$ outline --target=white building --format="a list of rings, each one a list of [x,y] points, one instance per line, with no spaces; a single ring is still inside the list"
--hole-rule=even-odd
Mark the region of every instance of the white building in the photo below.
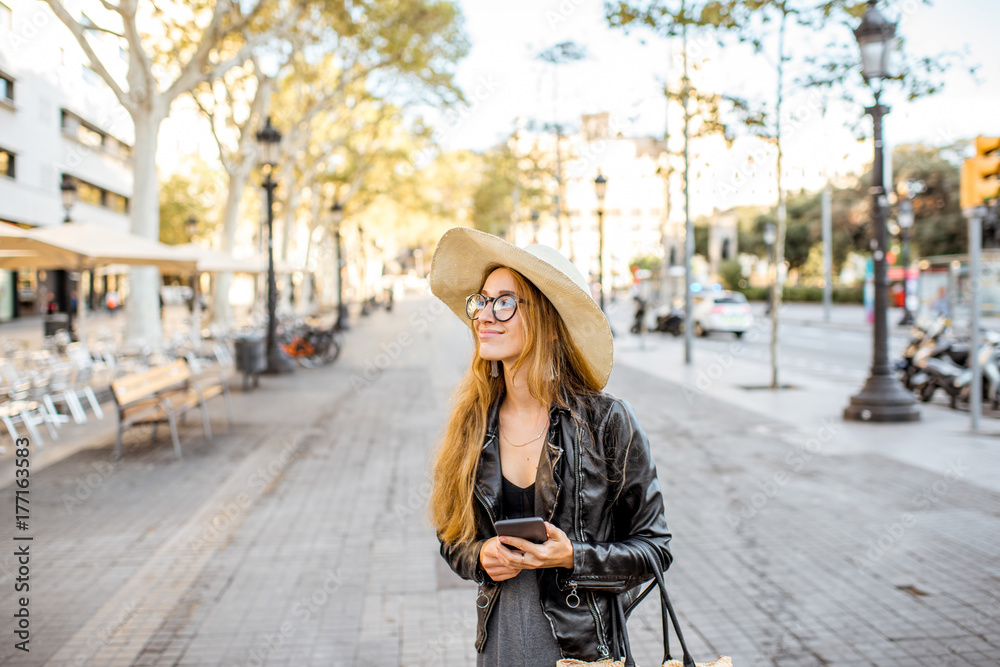
[[[130,229],[129,208],[133,189],[131,159],[133,128],[130,117],[97,74],[90,67],[76,40],[45,4],[31,0],[0,0],[0,222],[32,227],[62,224],[65,217],[60,189],[63,174],[74,177],[78,187],[78,201],[69,213],[72,220],[99,224],[122,232]],[[55,272],[18,272],[19,291],[26,297],[19,314],[41,312],[44,292],[60,291]],[[114,76],[124,78],[127,53],[113,35],[97,32],[90,43]],[[0,322],[14,316],[12,272],[0,270]],[[85,25],[88,18],[74,2],[66,5]],[[68,301],[68,294],[57,294],[57,299]]]

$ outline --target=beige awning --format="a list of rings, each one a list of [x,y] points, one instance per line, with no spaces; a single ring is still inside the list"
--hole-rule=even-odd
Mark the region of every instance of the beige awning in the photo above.
[[[290,261],[275,257],[275,273],[280,275],[291,274],[298,272],[309,273],[313,273],[312,269],[308,269],[297,267]],[[268,266],[267,254],[255,254],[242,261],[258,266],[258,272],[267,274]]]
[[[4,223],[0,223],[0,257],[20,256],[22,250],[29,250],[33,242],[26,231],[13,225]]]
[[[9,237],[17,249],[28,250],[33,254],[13,257],[0,257],[0,268],[18,268],[22,267],[79,270],[92,269],[109,264],[146,265],[156,266],[165,273],[192,273],[196,264],[196,258],[188,253],[180,252],[167,245],[131,234],[114,231],[106,227],[89,223],[69,223],[33,229],[22,236]],[[8,244],[4,242],[1,247],[7,248]]]
[[[257,273],[261,272],[260,262],[253,258],[239,259],[226,252],[212,249],[192,243],[173,246],[176,250],[192,255],[197,258],[197,268],[198,272],[219,273]]]

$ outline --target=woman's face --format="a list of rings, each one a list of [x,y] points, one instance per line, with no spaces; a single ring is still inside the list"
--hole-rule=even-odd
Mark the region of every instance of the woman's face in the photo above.
[[[519,356],[524,346],[524,329],[521,309],[524,304],[519,303],[514,316],[505,322],[495,320],[492,306],[496,302],[491,302],[478,314],[478,319],[474,321],[474,328],[479,341],[479,354],[483,359],[502,361],[507,365],[513,364]],[[504,294],[510,294],[520,299],[524,295],[517,294],[513,276],[507,268],[498,268],[489,275],[480,293],[487,297],[498,297]]]

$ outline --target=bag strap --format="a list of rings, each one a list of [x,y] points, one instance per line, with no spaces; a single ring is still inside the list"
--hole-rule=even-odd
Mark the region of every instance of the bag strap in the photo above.
[[[669,627],[673,626],[682,650],[682,662],[684,667],[696,667],[695,662],[688,651],[677,616],[670,600],[663,577],[663,566],[656,547],[644,538],[634,537],[639,543],[641,551],[654,580],[626,609],[622,609],[621,596],[615,596],[616,611],[620,622],[620,638],[625,654],[624,667],[635,667],[625,625],[628,617],[639,602],[643,599],[656,587],[660,589],[664,654],[663,663],[671,660],[669,644]]]

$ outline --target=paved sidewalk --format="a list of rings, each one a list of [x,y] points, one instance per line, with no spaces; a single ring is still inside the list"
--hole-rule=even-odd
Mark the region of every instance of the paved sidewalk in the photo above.
[[[335,366],[262,379],[259,390],[234,395],[237,426],[227,429],[220,405],[213,414],[214,443],[202,442],[195,418],[183,432],[184,460],[174,461],[166,434],[153,446],[132,438],[121,462],[110,463],[112,441],[97,424],[84,441],[68,436],[46,447],[49,465],[32,469],[31,654],[14,651],[12,634],[0,646],[0,665],[474,665],[474,588],[446,569],[424,516],[430,453],[447,411],[447,400],[472,346],[464,326],[436,300],[409,299],[360,321],[347,335],[345,352]],[[722,387],[694,395],[666,361],[677,349],[641,350],[619,335],[616,367],[608,390],[632,402],[652,444],[665,494],[676,560],[667,577],[691,647],[700,661],[726,652],[740,665],[995,665],[1000,645],[1000,491],[988,481],[1000,472],[991,442],[937,443],[944,464],[906,459],[911,442],[932,452],[937,434],[916,427],[896,446],[896,426],[862,439],[835,417],[824,423],[823,395],[809,391],[749,399]],[[646,602],[629,625],[641,664],[655,664],[659,631],[656,604]],[[7,519],[0,528],[4,540],[13,537],[13,472],[0,461]],[[14,558],[0,555],[1,585],[13,586]],[[6,595],[3,613],[14,613],[13,594]]]

